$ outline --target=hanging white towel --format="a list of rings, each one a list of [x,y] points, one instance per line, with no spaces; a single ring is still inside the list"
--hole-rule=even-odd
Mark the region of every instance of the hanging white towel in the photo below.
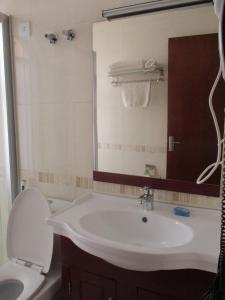
[[[123,103],[125,107],[147,107],[149,103],[150,99],[151,82],[149,81],[145,81],[141,82],[138,82],[122,83],[121,88],[121,95]]]

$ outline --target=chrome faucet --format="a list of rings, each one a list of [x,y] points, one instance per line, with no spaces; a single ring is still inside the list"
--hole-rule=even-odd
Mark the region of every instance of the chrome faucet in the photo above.
[[[147,187],[142,188],[143,192],[144,192],[142,196],[139,197],[140,201],[139,203],[141,204],[144,209],[149,210],[153,210],[154,208],[154,190],[152,188],[145,186]]]

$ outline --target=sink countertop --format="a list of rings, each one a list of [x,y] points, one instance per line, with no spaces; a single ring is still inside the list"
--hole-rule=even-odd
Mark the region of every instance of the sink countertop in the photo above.
[[[219,252],[220,236],[220,212],[212,210],[196,208],[189,208],[191,211],[191,217],[176,216],[173,212],[174,205],[162,203],[155,201],[154,205],[155,207],[154,211],[146,211],[141,207],[137,205],[137,199],[93,193],[91,193],[75,199],[73,203],[51,217],[47,221],[49,225],[53,226],[55,233],[69,238],[79,247],[83,250],[89,253],[99,257],[117,266],[132,270],[141,271],[147,271],[179,269],[197,269],[212,272],[216,272]],[[180,246],[168,247],[157,247],[146,244],[145,246],[132,244],[126,242],[126,236],[124,236],[124,241],[119,241],[111,240],[109,231],[109,238],[94,234],[83,227],[81,221],[82,217],[95,212],[102,212],[104,211],[125,212],[135,214],[139,217],[147,217],[151,226],[151,219],[152,215],[168,218],[179,225],[180,223],[191,230],[193,234],[192,238],[187,242]]]

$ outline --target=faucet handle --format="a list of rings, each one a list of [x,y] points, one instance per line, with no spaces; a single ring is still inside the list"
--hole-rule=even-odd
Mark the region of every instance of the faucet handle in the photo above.
[[[151,187],[148,186],[145,186],[139,190],[142,190],[144,193],[144,195],[151,195],[155,192],[154,191]]]
[[[141,187],[140,190],[142,191],[149,190],[151,188],[148,186],[143,186],[145,187]]]
[[[143,198],[138,198],[137,206],[145,204],[144,203]]]

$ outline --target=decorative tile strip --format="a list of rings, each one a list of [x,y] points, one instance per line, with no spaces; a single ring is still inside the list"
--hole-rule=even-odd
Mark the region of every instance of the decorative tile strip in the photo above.
[[[48,172],[41,172],[43,171],[35,172],[30,172],[26,170],[21,170],[20,173],[20,177],[28,181],[43,183],[50,184],[55,184],[69,186],[74,186],[87,189],[92,189],[93,187],[93,180],[92,178],[73,175],[65,174],[56,174]]]
[[[133,144],[128,145],[118,144],[102,143],[98,143],[98,149],[101,150],[107,150],[122,151],[139,152],[156,154],[161,153],[165,153],[167,152],[167,148],[163,146],[158,146],[140,145],[131,145]]]
[[[95,192],[125,196],[135,197],[136,198],[142,194],[138,187],[116,184],[100,182],[93,181],[93,179],[89,177],[78,176],[74,175],[68,175],[56,174],[48,172],[34,171],[24,170],[20,170],[20,178],[27,180],[28,186],[34,186],[38,183],[43,183],[51,185],[57,185],[74,187],[88,189],[92,190]],[[220,209],[220,198],[195,195],[185,193],[181,193],[161,190],[155,190],[155,200],[176,205],[181,205],[194,207],[198,207],[210,209]]]

